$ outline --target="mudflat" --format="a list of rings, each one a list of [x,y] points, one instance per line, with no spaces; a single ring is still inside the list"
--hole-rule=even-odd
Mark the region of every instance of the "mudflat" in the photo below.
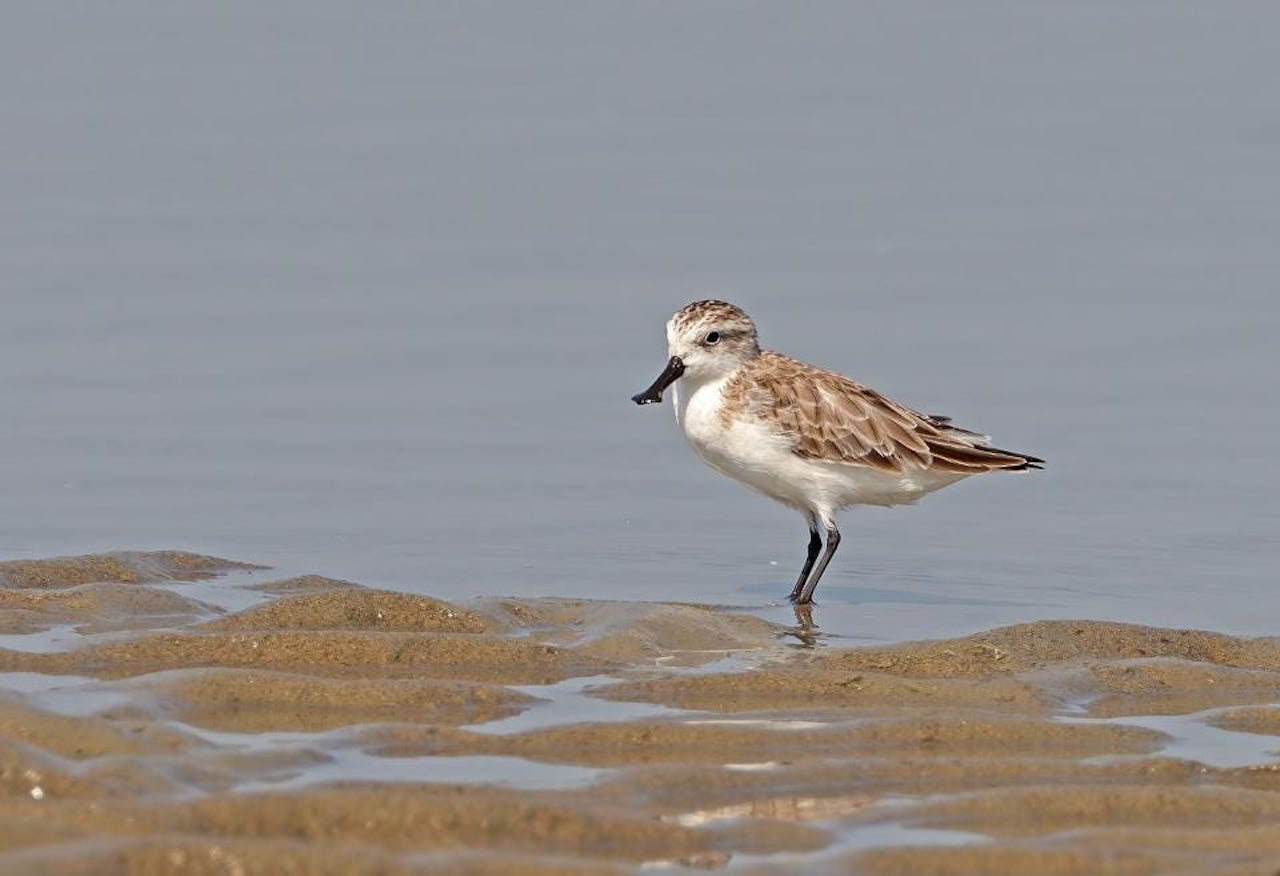
[[[502,599],[463,604],[313,575],[282,580],[260,566],[179,552],[113,554],[0,563],[0,871],[29,873],[198,874],[616,874],[654,867],[818,874],[1257,874],[1280,868],[1280,640],[1089,621],[1039,621],[947,640],[848,649],[822,637],[820,609],[785,628],[740,610],[684,604]]]

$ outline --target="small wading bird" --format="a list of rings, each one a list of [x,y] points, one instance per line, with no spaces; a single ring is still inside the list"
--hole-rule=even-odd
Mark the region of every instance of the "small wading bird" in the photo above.
[[[661,402],[663,390],[673,387],[676,418],[693,448],[709,466],[804,514],[810,531],[806,560],[788,600],[807,606],[841,540],[834,516],[842,508],[863,504],[889,506],[913,502],[924,495],[972,475],[995,471],[1022,471],[1041,468],[1041,458],[991,447],[986,436],[953,426],[947,417],[919,413],[843,376],[759,347],[755,324],[739,307],[720,300],[695,301],[677,312],[666,325],[669,362],[651,387],[631,398],[638,405]],[[826,532],[825,552],[819,527]]]

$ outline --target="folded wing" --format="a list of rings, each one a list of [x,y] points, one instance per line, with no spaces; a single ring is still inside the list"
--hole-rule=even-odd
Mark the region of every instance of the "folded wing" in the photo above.
[[[865,466],[893,474],[923,469],[959,474],[974,474],[996,470],[1022,470],[1041,467],[1042,459],[989,446],[987,437],[952,425],[949,418],[920,413],[840,375],[771,352],[761,355],[748,398],[744,399],[756,415],[769,419],[794,441],[793,452],[802,457]]]

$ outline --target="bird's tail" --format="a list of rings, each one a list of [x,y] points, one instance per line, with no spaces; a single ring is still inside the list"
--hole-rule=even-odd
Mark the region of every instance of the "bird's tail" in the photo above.
[[[1045,461],[1032,455],[991,446],[989,436],[955,426],[949,416],[929,415],[928,419],[949,441],[929,445],[934,457],[950,463],[962,469],[1022,471],[1043,469]]]

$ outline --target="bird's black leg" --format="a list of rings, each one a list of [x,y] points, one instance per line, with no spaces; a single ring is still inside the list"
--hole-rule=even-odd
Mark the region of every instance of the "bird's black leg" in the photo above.
[[[811,576],[800,592],[797,599],[793,600],[796,604],[805,605],[811,603],[813,594],[826,569],[839,545],[841,538],[840,534],[834,523],[828,523],[826,548],[821,560]]]
[[[800,598],[807,580],[822,547],[822,542],[818,528],[816,519],[810,518],[810,537],[807,549],[807,556],[801,572],[795,585],[788,597],[789,601],[794,603]]]

